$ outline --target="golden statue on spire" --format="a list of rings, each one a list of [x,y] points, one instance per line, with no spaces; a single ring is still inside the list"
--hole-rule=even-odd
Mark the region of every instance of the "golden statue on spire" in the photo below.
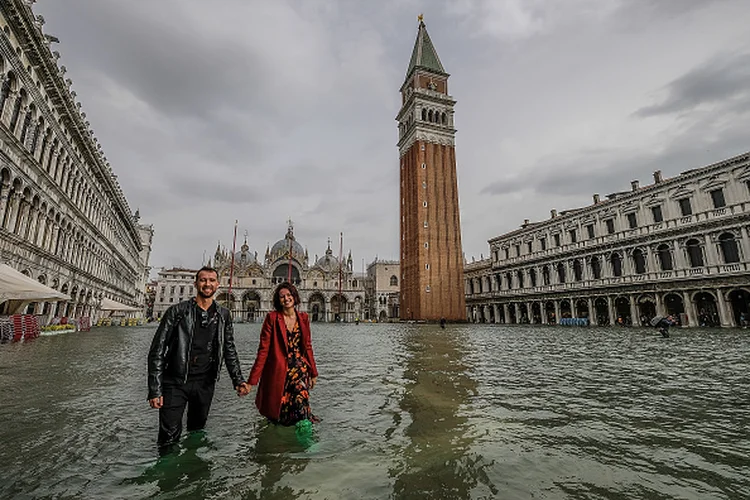
[[[419,23],[423,23],[423,14],[421,13],[418,15],[418,19]]]

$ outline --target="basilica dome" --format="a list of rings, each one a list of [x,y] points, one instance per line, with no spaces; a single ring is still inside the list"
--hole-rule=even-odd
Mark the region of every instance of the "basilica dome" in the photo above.
[[[293,228],[290,226],[284,239],[277,241],[271,248],[268,256],[271,261],[275,261],[282,258],[287,259],[289,258],[289,249],[291,243],[292,253],[292,258],[296,259],[299,262],[304,262],[305,258],[305,250],[296,240],[293,233]]]
[[[333,255],[330,245],[326,251],[325,255],[318,259],[315,265],[319,267],[328,272],[335,271],[339,270],[339,259]]]

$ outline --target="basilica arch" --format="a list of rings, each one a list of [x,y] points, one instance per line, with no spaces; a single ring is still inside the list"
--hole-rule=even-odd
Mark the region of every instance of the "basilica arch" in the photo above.
[[[323,322],[327,320],[326,315],[326,300],[322,293],[316,292],[311,294],[308,300],[308,312],[311,322]]]

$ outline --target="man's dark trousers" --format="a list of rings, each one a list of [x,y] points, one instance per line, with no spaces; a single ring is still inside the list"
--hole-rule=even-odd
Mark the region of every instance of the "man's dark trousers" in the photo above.
[[[207,374],[197,378],[189,377],[185,384],[165,382],[163,388],[163,405],[159,411],[159,426],[158,445],[163,446],[178,442],[182,429],[182,418],[187,405],[187,432],[203,429],[208,416],[215,389],[215,378]]]

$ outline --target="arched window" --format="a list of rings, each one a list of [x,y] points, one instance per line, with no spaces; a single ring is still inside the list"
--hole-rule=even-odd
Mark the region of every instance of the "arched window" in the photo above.
[[[423,108],[421,113],[422,117],[422,121],[427,121],[427,111],[424,109]]]
[[[535,269],[530,269],[529,271],[530,283],[532,287],[536,287],[537,285],[537,277]]]
[[[558,282],[561,283],[565,283],[566,279],[566,275],[565,266],[563,263],[558,263],[556,270],[557,268]]]
[[[513,282],[512,273],[508,272],[506,275],[506,279],[507,289],[509,290],[513,289]]]
[[[595,280],[596,279],[600,279],[601,277],[601,265],[600,261],[598,257],[595,256],[591,258],[591,264],[592,274]]]
[[[690,267],[695,268],[704,266],[704,263],[702,251],[700,243],[697,239],[691,239],[686,242],[686,250],[688,255],[689,263]]]
[[[0,89],[0,113],[2,113],[5,104],[10,94],[12,82],[12,73],[8,75],[8,76],[3,83]]]
[[[35,106],[34,108],[33,103],[26,112],[23,121],[20,137],[20,142],[25,145],[28,130],[35,111]]]
[[[430,110],[428,112],[428,120],[429,122],[433,122],[433,112],[434,111]]]
[[[636,274],[644,274],[646,271],[646,262],[644,254],[641,249],[635,249],[632,254],[633,261]]]
[[[546,285],[550,285],[550,271],[549,267],[545,266],[542,268],[542,272],[543,284]]]
[[[729,233],[724,233],[719,238],[720,247],[724,263],[736,263],[740,261],[738,245],[733,234]]]
[[[657,252],[660,264],[661,270],[664,271],[670,271],[674,269],[670,246],[666,244],[663,244],[657,247]]]
[[[519,288],[523,288],[525,287],[524,280],[524,276],[523,271],[519,270],[517,273],[517,277],[519,286]]]
[[[575,259],[577,260],[574,260],[573,265],[574,277],[575,281],[581,281],[582,279],[582,267],[581,263],[579,259]]]
[[[447,124],[447,120],[446,115],[444,112],[441,115],[441,121],[443,125]]]
[[[622,261],[620,255],[614,252],[610,258],[610,264],[611,262],[613,276],[618,277],[622,276]]]
[[[16,99],[15,105],[9,127],[12,133],[14,132],[17,124],[22,104],[25,99],[25,91],[22,89],[19,93]]]
[[[390,278],[390,286],[398,286],[398,278],[394,275],[393,274]]]

